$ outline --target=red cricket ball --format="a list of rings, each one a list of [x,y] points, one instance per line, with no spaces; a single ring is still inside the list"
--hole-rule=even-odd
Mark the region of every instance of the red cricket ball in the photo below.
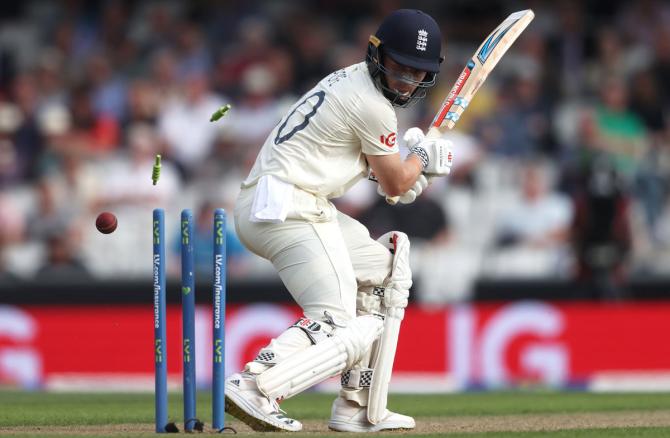
[[[96,227],[100,232],[104,234],[108,234],[114,232],[117,227],[118,223],[117,219],[115,215],[109,212],[103,212],[98,215],[96,222]]]

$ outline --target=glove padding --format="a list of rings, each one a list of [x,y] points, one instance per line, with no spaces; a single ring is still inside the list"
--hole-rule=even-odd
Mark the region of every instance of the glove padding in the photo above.
[[[425,138],[409,148],[411,154],[417,155],[421,161],[424,173],[433,175],[444,176],[449,174],[453,163],[452,142],[448,140],[440,138]]]
[[[420,128],[416,127],[412,127],[407,130],[404,135],[403,138],[408,149],[410,149],[425,139],[425,134]]]
[[[421,195],[424,190],[431,184],[434,177],[420,174],[417,180],[413,186],[406,192],[399,196],[399,202],[403,204],[409,204],[415,201],[417,197]],[[388,195],[382,189],[381,185],[377,185],[377,190],[378,194],[383,197],[385,197]]]

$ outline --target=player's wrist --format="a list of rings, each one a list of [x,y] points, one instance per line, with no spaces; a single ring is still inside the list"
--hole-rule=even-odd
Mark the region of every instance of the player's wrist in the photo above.
[[[428,153],[424,148],[418,146],[414,146],[409,149],[410,151],[410,156],[416,157],[420,162],[422,171],[426,169],[430,161]]]
[[[415,153],[410,147],[409,151],[411,152],[407,156],[406,161],[412,163],[415,169],[417,178],[424,169],[427,164],[427,160],[424,164],[424,161],[419,154]],[[422,149],[424,148],[419,148]],[[424,152],[425,154],[425,149]]]

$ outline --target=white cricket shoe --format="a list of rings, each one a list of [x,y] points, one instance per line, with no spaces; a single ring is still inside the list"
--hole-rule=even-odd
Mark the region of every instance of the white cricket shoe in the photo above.
[[[341,397],[337,397],[333,403],[331,413],[331,418],[328,425],[331,430],[342,432],[376,432],[388,430],[409,429],[414,429],[416,425],[412,417],[396,413],[386,410],[383,419],[376,424],[370,423],[367,418],[367,407],[360,406],[355,402],[346,400]]]
[[[231,375],[225,382],[225,411],[242,421],[256,431],[299,431],[303,428],[299,421],[286,417],[285,413],[280,409],[276,401],[268,399],[257,387],[256,378],[253,374],[243,372]]]

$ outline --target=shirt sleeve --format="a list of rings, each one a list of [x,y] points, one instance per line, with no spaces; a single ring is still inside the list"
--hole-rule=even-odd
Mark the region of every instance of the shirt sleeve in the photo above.
[[[349,119],[354,132],[359,137],[361,144],[362,152],[368,155],[387,155],[400,152],[397,140],[397,121],[395,112],[393,108],[385,102],[381,102],[377,99],[366,99],[362,98],[349,114]]]

